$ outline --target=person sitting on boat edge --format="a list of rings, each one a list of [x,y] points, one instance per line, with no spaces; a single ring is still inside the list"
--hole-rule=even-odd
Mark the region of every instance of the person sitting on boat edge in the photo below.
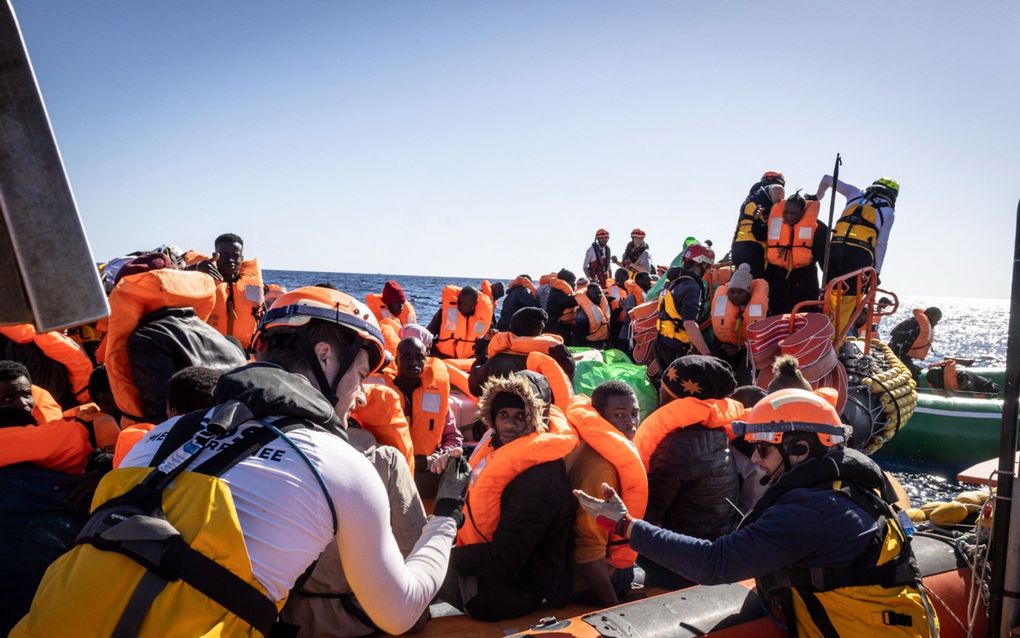
[[[472,358],[476,341],[488,334],[493,318],[493,301],[489,296],[470,286],[461,288],[454,285],[446,285],[441,292],[442,305],[430,321],[426,329],[435,337],[431,354],[440,358]]]
[[[703,278],[704,272],[714,263],[715,254],[712,249],[701,244],[693,244],[685,249],[682,256],[682,266],[667,273],[669,282],[659,299],[658,310],[658,333],[655,343],[655,355],[660,371],[664,371],[676,358],[689,354],[693,350],[702,355],[709,355],[710,351],[698,324],[708,316],[708,290]]]
[[[927,357],[934,339],[934,327],[941,321],[942,313],[940,309],[934,306],[923,310],[916,308],[912,310],[912,317],[901,322],[894,327],[891,333],[888,345],[893,352],[909,369],[915,381],[919,381],[920,369],[914,359],[922,361]]]
[[[497,331],[508,331],[513,316],[519,309],[527,307],[540,308],[539,302],[536,296],[536,288],[529,275],[521,274],[512,281],[507,288],[506,296],[502,303],[496,326]]]
[[[190,265],[186,269],[202,272],[212,277],[216,284],[216,303],[207,322],[225,336],[236,338],[245,350],[249,348],[260,318],[264,309],[264,287],[261,268],[257,259],[244,259],[244,240],[234,233],[224,233],[214,240],[214,253],[212,257]]]
[[[177,506],[166,508],[168,525],[184,525],[204,541],[176,548],[206,566],[134,597],[135,586],[151,572],[142,559],[124,559],[133,550],[121,544],[114,553],[102,548],[85,532],[74,549],[50,567],[28,614],[11,634],[15,637],[60,635],[70,619],[54,610],[75,609],[74,626],[79,636],[110,635],[118,625],[127,635],[170,636],[268,634],[290,588],[335,537],[347,580],[369,618],[386,632],[398,634],[410,628],[430,605],[445,572],[469,474],[460,464],[450,464],[442,480],[434,514],[406,563],[390,533],[390,513],[385,488],[369,462],[345,441],[347,416],[361,399],[363,379],[386,362],[378,324],[365,306],[344,293],[308,286],[281,296],[265,316],[259,332],[259,361],[224,375],[217,384],[214,411],[193,413],[158,426],[129,452],[122,466],[105,477],[95,498],[94,524],[108,519],[107,501],[150,476],[176,478],[162,495]],[[172,473],[175,467],[189,468],[196,460],[203,472]],[[126,616],[122,614],[129,599],[140,601]],[[149,469],[155,458],[163,470]]]
[[[574,513],[564,459],[579,442],[561,410],[552,404],[552,392],[544,376],[526,370],[507,377],[493,377],[487,383],[479,404],[479,413],[490,429],[471,455],[472,477],[465,507],[465,523],[458,534],[456,547],[452,551],[449,571],[439,598],[481,620],[495,621],[520,616],[538,609],[544,601],[552,607],[564,607],[571,593],[571,570],[568,544]]]
[[[638,452],[631,441],[640,421],[640,409],[634,390],[621,380],[610,380],[602,383],[594,389],[590,400],[582,394],[574,398],[567,411],[568,419],[582,439],[581,445],[567,457],[567,472],[573,489],[598,493],[602,483],[609,484],[627,500],[629,510],[643,512],[647,504],[648,480]],[[634,578],[635,553],[592,520],[583,510],[579,509],[574,524],[573,562],[575,567],[574,592],[592,591],[602,607],[616,606],[629,592]]]
[[[545,306],[548,316],[547,324],[544,331],[561,337],[565,343],[570,343],[575,322],[579,310],[575,296],[575,285],[577,280],[573,272],[562,268],[549,282],[550,289]]]
[[[754,183],[742,204],[730,251],[732,261],[737,268],[742,264],[748,264],[753,278],[759,279],[764,277],[767,228],[767,217],[773,205],[783,200],[785,196],[785,179],[782,173],[777,171],[766,171],[758,182]]]
[[[611,265],[611,250],[608,245],[609,232],[603,228],[596,230],[594,242],[587,248],[584,258],[582,270],[585,276],[590,280],[598,283],[600,287],[605,287],[608,279]]]
[[[736,531],[713,541],[671,532],[630,516],[623,501],[606,485],[600,499],[582,492],[574,492],[583,507],[601,524],[628,538],[632,548],[700,584],[730,583],[755,577],[758,593],[772,610],[779,606],[792,636],[891,636],[933,638],[938,635],[938,619],[923,590],[909,540],[892,505],[891,491],[878,464],[858,451],[845,447],[846,431],[833,406],[832,392],[789,389],[770,394],[756,404],[744,422],[734,422],[734,431],[755,445],[754,459],[767,474],[770,486]]]
[[[378,321],[395,318],[400,326],[417,323],[416,311],[406,296],[405,292],[398,282],[394,280],[389,280],[385,282],[381,293],[369,293],[366,297],[366,304]]]
[[[611,313],[609,302],[599,285],[595,282],[591,282],[582,289],[577,290],[574,295],[579,310],[576,316],[571,338],[573,346],[601,349],[605,348],[610,335]]]
[[[733,369],[738,384],[745,385],[752,382],[747,346],[747,325],[765,318],[768,308],[768,284],[762,279],[753,279],[750,264],[741,263],[727,282],[716,289],[711,305],[711,320],[715,339],[712,346],[712,354],[726,361]]]
[[[446,364],[442,360],[428,356],[426,346],[416,337],[405,337],[397,345],[396,374],[391,377],[387,376],[387,383],[400,392],[403,411],[409,422],[415,459],[414,472],[414,481],[421,496],[425,498],[434,498],[438,487],[439,476],[445,468],[446,462],[445,452],[462,449],[463,437],[458,428],[454,411],[449,404],[451,387]]]
[[[769,316],[789,313],[799,302],[819,299],[819,265],[823,263],[828,228],[819,218],[819,202],[810,194],[806,200],[799,191],[773,206],[768,217],[768,225],[765,278],[769,286]]]
[[[739,498],[739,479],[729,446],[732,435],[729,423],[747,412],[742,405],[729,397],[737,386],[729,364],[711,356],[689,355],[674,360],[662,376],[658,408],[641,423],[634,441],[648,474],[649,493],[646,520],[670,530],[713,540],[732,531],[739,519],[735,504]],[[638,564],[646,571],[646,582],[655,586],[677,589],[691,584],[648,556],[638,556]]]

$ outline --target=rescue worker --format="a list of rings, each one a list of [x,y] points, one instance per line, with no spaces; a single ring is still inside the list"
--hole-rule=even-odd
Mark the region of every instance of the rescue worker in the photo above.
[[[596,232],[594,241],[588,248],[585,254],[582,269],[584,274],[590,281],[597,282],[600,287],[606,287],[611,264],[611,251],[608,245],[609,232],[603,228],[599,228]]]
[[[631,240],[626,246],[621,260],[613,259],[613,263],[635,273],[643,272],[652,273],[654,268],[648,245],[645,241],[646,232],[639,228],[634,228],[631,232]]]
[[[345,575],[366,614],[381,630],[398,635],[411,627],[428,607],[445,572],[469,474],[459,463],[450,463],[441,483],[434,514],[405,564],[390,531],[390,515],[385,488],[368,460],[346,442],[346,421],[354,405],[362,401],[362,380],[385,363],[384,348],[376,320],[364,305],[344,293],[308,286],[281,296],[263,319],[259,335],[259,362],[224,374],[216,388],[216,407],[208,413],[193,413],[161,424],[131,450],[120,469],[106,475],[96,496],[94,513],[73,550],[50,566],[30,610],[11,636],[108,636],[116,632],[138,636],[268,635],[289,590],[334,537]],[[131,541],[120,541],[120,524],[137,530],[137,516],[148,509],[155,490],[156,502],[168,503],[161,526],[179,559],[151,572]],[[148,541],[165,555],[162,533]],[[137,499],[134,485],[142,485],[148,496]],[[183,537],[169,531],[182,528],[188,532]]]
[[[486,335],[490,329],[493,317],[493,300],[469,285],[462,288],[448,284],[442,290],[442,305],[427,326],[428,331],[435,337],[432,355],[442,358],[472,358],[476,341]]]
[[[261,268],[257,259],[244,260],[244,242],[237,234],[227,233],[218,236],[214,242],[215,251],[212,257],[189,266],[187,270],[196,270],[212,277],[216,283],[216,304],[207,322],[225,336],[236,338],[245,350],[249,348],[264,307],[264,292]]]
[[[750,266],[752,277],[756,279],[763,279],[766,261],[767,218],[773,205],[783,200],[785,196],[785,179],[782,173],[777,171],[766,171],[758,182],[752,185],[748,194],[741,206],[737,224],[734,234],[730,254],[735,267],[745,263]]]
[[[415,309],[406,296],[405,292],[398,282],[394,280],[387,280],[384,285],[381,293],[371,293],[366,296],[366,303],[378,321],[393,318],[397,319],[398,327],[411,323],[417,323]]]
[[[490,379],[478,405],[480,415],[490,429],[471,456],[472,477],[465,507],[465,525],[460,530],[440,599],[478,619],[493,621],[516,617],[535,611],[544,601],[552,607],[563,607],[571,594],[568,544],[574,516],[564,458],[577,446],[577,438],[560,409],[551,404],[551,390],[544,377],[529,370],[509,376]]]
[[[669,282],[659,299],[658,310],[658,333],[655,343],[655,355],[660,371],[664,371],[677,358],[695,351],[706,356],[711,352],[698,325],[708,317],[708,290],[703,278],[704,273],[714,263],[715,253],[710,247],[696,243],[687,247],[682,254],[682,266],[678,269],[671,269],[667,275]]]
[[[663,375],[659,396],[660,407],[641,423],[634,441],[648,474],[648,505],[645,517],[649,522],[670,530],[712,540],[732,531],[740,518],[733,505],[739,498],[739,479],[729,445],[731,435],[730,422],[746,414],[743,406],[729,397],[737,386],[729,365],[713,356],[690,355],[674,360]],[[672,589],[684,587],[691,584],[656,561],[654,557],[640,556],[637,563],[646,571],[646,583]]]
[[[895,218],[895,206],[899,191],[899,183],[887,177],[877,179],[869,186],[863,190],[851,184],[836,180],[830,175],[824,175],[819,184],[816,197],[819,201],[833,185],[838,193],[846,198],[846,206],[832,230],[828,269],[829,280],[864,267],[873,267],[880,275],[888,244],[888,240]]]
[[[767,473],[770,486],[735,532],[711,541],[669,531],[630,516],[624,502],[606,485],[600,499],[582,492],[575,492],[581,504],[600,524],[628,538],[632,548],[700,584],[729,583],[755,577],[757,591],[771,607],[779,606],[791,634],[805,638],[828,636],[874,636],[932,638],[938,636],[938,620],[921,586],[921,579],[909,540],[891,504],[895,499],[881,469],[869,457],[845,446],[845,429],[831,403],[817,393],[789,388],[769,395],[755,405],[744,423],[733,423],[734,430],[755,445],[754,461]]]
[[[819,204],[816,199],[807,200],[797,192],[772,207],[768,220],[767,246],[765,278],[769,287],[769,316],[788,313],[801,301],[819,300],[819,284],[818,267],[824,260],[825,244],[828,228],[818,217]]]
[[[915,360],[923,361],[928,356],[934,337],[934,328],[942,318],[942,311],[936,307],[930,307],[922,311],[919,307],[912,310],[912,316],[895,326],[890,335],[889,346],[892,351],[908,368],[916,381],[919,380],[920,368]]]
[[[580,436],[582,444],[567,457],[567,474],[573,489],[598,492],[602,483],[609,484],[626,499],[630,511],[643,512],[647,502],[648,490],[647,477],[638,452],[631,441],[640,421],[640,409],[634,390],[621,380],[610,380],[602,383],[594,389],[590,400],[582,394],[574,398],[567,411],[567,418]],[[629,592],[634,578],[635,553],[599,526],[582,510],[578,510],[574,525],[574,543],[573,556],[575,568],[574,592],[592,590],[600,605],[606,607],[617,605]]]
[[[540,308],[536,293],[536,288],[529,275],[523,274],[515,278],[508,286],[506,296],[502,303],[496,327],[497,331],[505,331],[509,329],[511,319],[516,311],[522,308]]]
[[[427,349],[421,341],[414,337],[408,337],[401,340],[397,347],[396,372],[392,377],[387,375],[387,384],[399,391],[404,413],[409,422],[414,454],[414,480],[420,494],[426,498],[434,498],[438,487],[439,473],[446,465],[435,462],[444,452],[462,449],[463,437],[458,429],[454,411],[450,405],[450,382],[446,364],[439,359],[427,356]]]
[[[583,289],[575,292],[574,297],[577,303],[579,310],[576,316],[572,338],[572,342],[574,346],[602,349],[606,347],[610,334],[610,328],[612,316],[609,301],[603,293],[600,286],[593,282]]]
[[[560,336],[566,344],[570,342],[576,318],[579,311],[574,288],[576,281],[575,274],[566,269],[561,269],[549,282],[550,290],[545,307],[548,314],[548,319],[545,330],[546,332]]]
[[[733,369],[739,385],[751,384],[751,372],[746,344],[747,340],[747,326],[754,322],[765,318],[768,308],[768,284],[762,279],[753,279],[750,265],[742,262],[731,276],[728,282],[716,288],[711,307],[711,318],[715,341],[712,348],[712,354],[728,362]]]

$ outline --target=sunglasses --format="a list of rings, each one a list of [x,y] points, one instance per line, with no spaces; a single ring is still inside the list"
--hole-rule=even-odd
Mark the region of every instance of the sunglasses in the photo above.
[[[760,458],[766,458],[770,452],[770,450],[774,448],[774,445],[767,443],[755,443],[754,448]]]

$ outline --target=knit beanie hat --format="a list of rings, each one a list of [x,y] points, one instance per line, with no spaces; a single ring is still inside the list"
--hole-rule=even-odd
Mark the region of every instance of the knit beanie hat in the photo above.
[[[730,396],[736,388],[736,382],[732,369],[729,364],[715,357],[702,355],[689,355],[675,359],[668,367],[662,377],[662,386],[672,398],[694,397],[701,399],[718,399]]]
[[[528,337],[537,336],[542,333],[548,320],[548,315],[543,309],[534,307],[525,307],[517,310],[511,317],[509,324],[509,332],[517,336],[523,336]]]
[[[160,253],[146,253],[135,258],[121,267],[116,276],[115,282],[118,282],[125,277],[147,271],[159,269],[178,269],[173,260],[169,257]]]
[[[738,289],[750,291],[752,287],[753,277],[750,269],[750,265],[746,263],[741,263],[728,281],[728,289]]]
[[[384,285],[381,297],[384,304],[386,305],[390,305],[406,301],[406,296],[402,288],[399,283],[393,280],[388,280]]]

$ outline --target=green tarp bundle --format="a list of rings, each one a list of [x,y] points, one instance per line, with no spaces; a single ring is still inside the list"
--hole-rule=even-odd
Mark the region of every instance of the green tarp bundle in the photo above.
[[[582,393],[590,396],[595,387],[605,381],[615,379],[623,381],[635,391],[641,411],[641,419],[643,420],[658,407],[658,394],[646,376],[646,366],[636,365],[624,352],[614,349],[596,351],[586,348],[571,348],[571,351],[577,353],[588,353],[591,358],[577,362],[573,383],[575,393]]]

